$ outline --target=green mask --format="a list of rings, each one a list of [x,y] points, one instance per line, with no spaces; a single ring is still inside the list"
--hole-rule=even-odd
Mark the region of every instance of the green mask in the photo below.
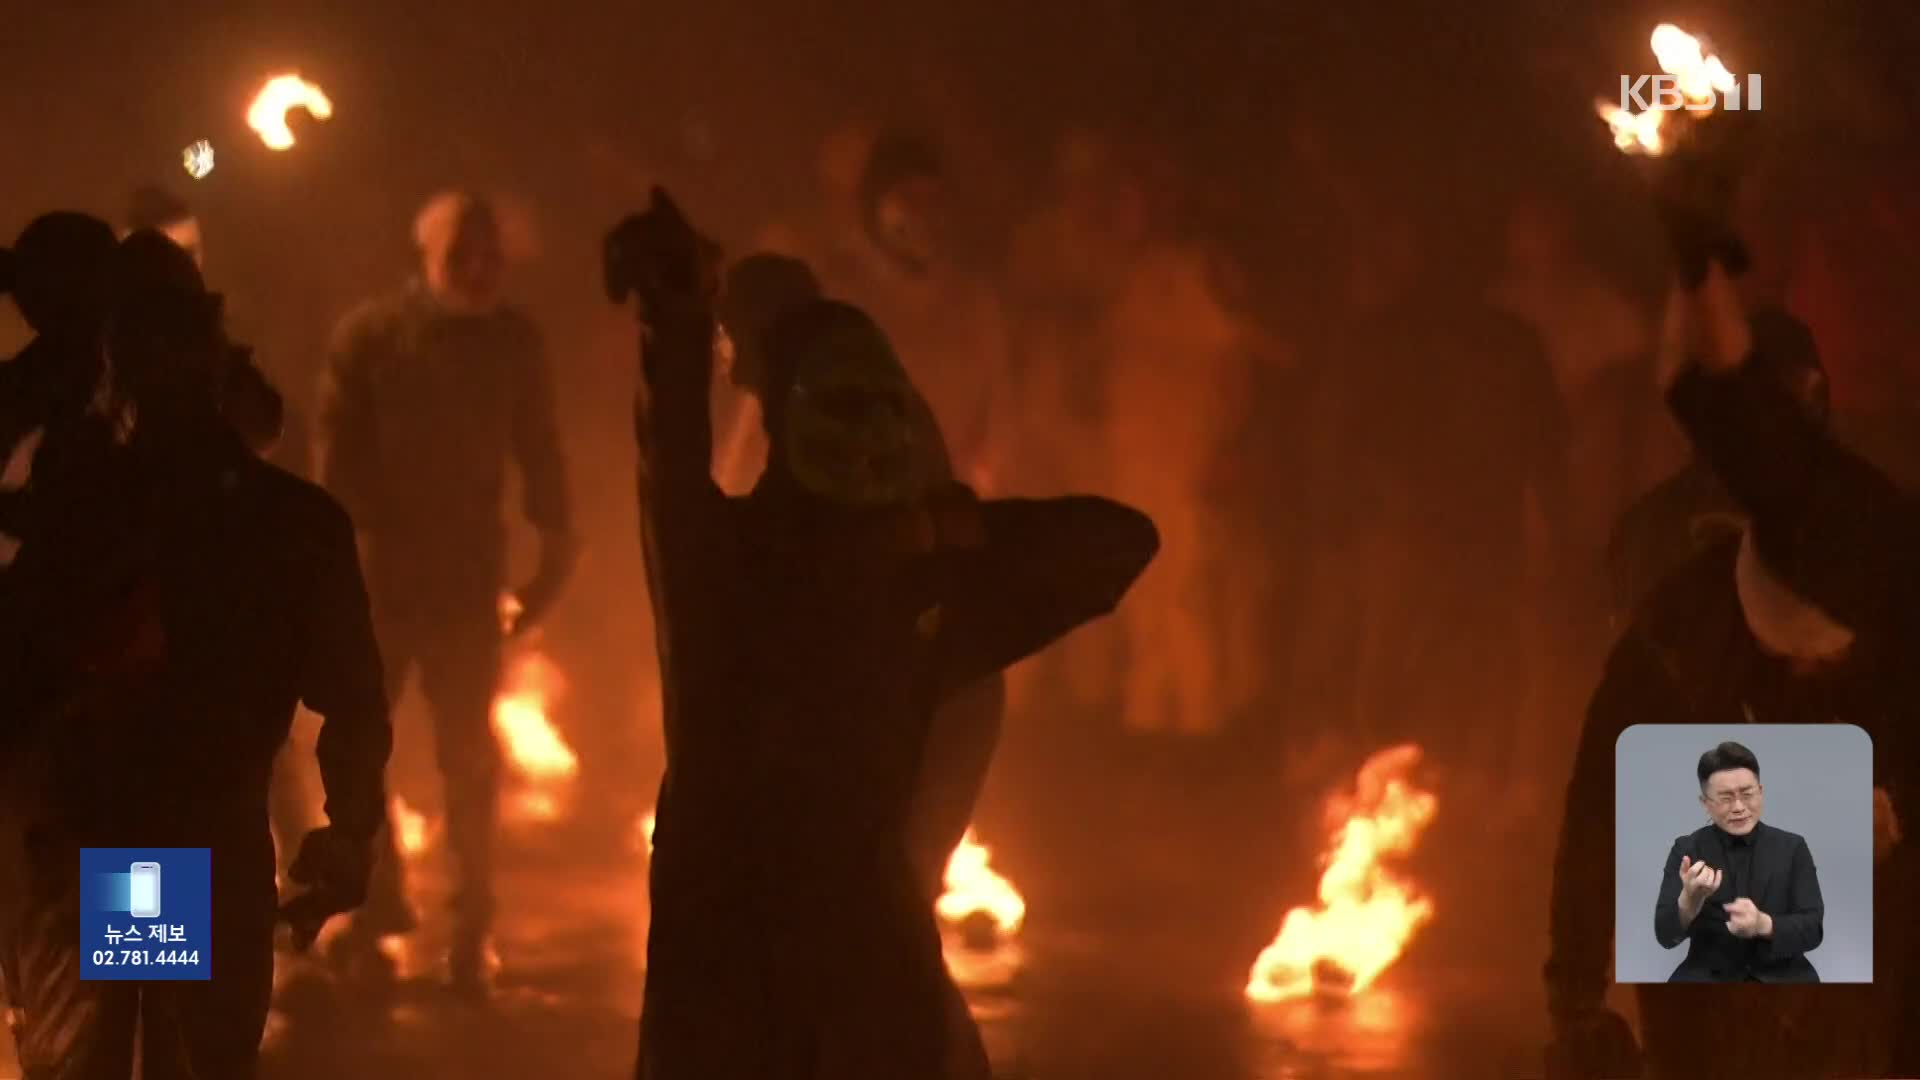
[[[784,461],[802,489],[833,502],[860,507],[909,503],[925,493],[918,466],[913,421],[916,392],[885,337],[872,328],[841,326],[820,334],[802,348],[784,410]]]

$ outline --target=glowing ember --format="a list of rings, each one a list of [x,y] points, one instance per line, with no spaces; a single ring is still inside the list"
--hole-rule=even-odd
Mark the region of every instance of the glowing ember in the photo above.
[[[1368,758],[1359,771],[1353,795],[1339,794],[1329,800],[1327,812],[1333,831],[1319,887],[1318,908],[1300,907],[1288,913],[1276,940],[1262,952],[1253,967],[1245,992],[1255,1002],[1268,1003],[1303,997],[1332,989],[1351,994],[1364,991],[1398,958],[1416,931],[1433,916],[1433,902],[1382,864],[1385,857],[1407,855],[1437,811],[1435,796],[1414,786],[1408,776],[1421,757],[1420,747],[1408,744],[1381,751]]]
[[[991,919],[1002,935],[1017,933],[1023,923],[1026,911],[1025,901],[1008,880],[997,873],[989,865],[990,850],[979,844],[973,830],[969,828],[954,851],[945,872],[945,892],[936,903],[936,911],[943,920],[958,926],[975,916],[983,915]]]
[[[411,857],[424,852],[429,844],[429,822],[426,815],[413,809],[398,794],[390,798],[390,820],[397,846],[403,855]]]
[[[258,134],[269,149],[281,151],[291,148],[296,142],[287,121],[287,113],[294,108],[302,108],[316,120],[324,121],[332,117],[333,105],[320,87],[303,79],[297,74],[288,73],[271,78],[257,94],[247,112],[247,124]]]
[[[214,150],[210,142],[204,139],[197,141],[182,151],[182,160],[185,171],[195,180],[203,179],[213,171],[215,164]]]

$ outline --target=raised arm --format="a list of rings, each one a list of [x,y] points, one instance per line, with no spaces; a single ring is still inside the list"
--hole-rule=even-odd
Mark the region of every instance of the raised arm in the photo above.
[[[1112,612],[1158,551],[1159,537],[1153,522],[1140,511],[1100,497],[1075,496],[1050,499],[1011,499],[947,506],[935,514],[950,519],[969,517],[966,541],[944,547],[927,557],[937,600],[942,604],[943,688],[951,689],[1024,659],[1081,625]]]

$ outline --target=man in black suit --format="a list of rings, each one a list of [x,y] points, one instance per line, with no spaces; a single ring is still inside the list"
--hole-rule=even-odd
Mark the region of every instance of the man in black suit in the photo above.
[[[1668,982],[1815,983],[1820,979],[1805,955],[1822,943],[1824,909],[1813,859],[1804,837],[1761,823],[1764,797],[1757,757],[1737,742],[1723,742],[1702,755],[1697,768],[1702,804],[1713,823],[1677,840],[1669,854],[1654,917],[1656,939],[1667,949],[1688,941],[1688,954]]]

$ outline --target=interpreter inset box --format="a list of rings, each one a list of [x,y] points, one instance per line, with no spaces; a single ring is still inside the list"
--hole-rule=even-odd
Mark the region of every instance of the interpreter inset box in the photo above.
[[[1867,983],[1873,980],[1873,884],[1876,821],[1872,739],[1861,728],[1844,724],[1638,725],[1624,732],[1615,746],[1615,980],[1622,983]]]

